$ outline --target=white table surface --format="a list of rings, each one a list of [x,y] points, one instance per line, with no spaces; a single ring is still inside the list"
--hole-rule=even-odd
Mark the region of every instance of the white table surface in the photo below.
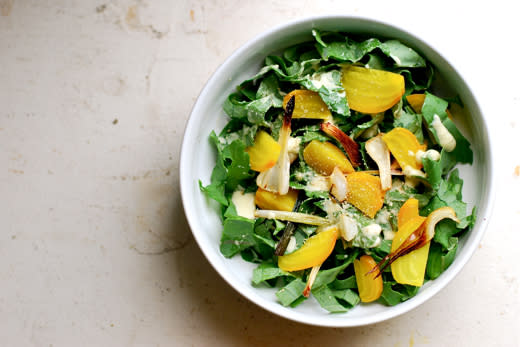
[[[520,131],[519,11],[510,2],[488,1],[483,5],[466,2],[379,1],[185,1],[40,1],[0,0],[0,345],[5,346],[394,346],[520,346],[519,246],[520,242]],[[332,329],[307,326],[279,318],[245,300],[219,277],[202,255],[187,226],[179,194],[179,154],[184,128],[195,99],[209,76],[233,50],[260,32],[292,18],[327,13],[358,15],[393,22],[433,43],[461,70],[479,98],[492,128],[496,159],[497,196],[493,216],[481,245],[462,272],[443,291],[420,307],[393,320],[362,328]]]

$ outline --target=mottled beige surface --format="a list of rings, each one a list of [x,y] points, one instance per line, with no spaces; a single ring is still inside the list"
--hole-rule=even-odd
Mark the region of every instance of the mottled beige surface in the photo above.
[[[288,1],[36,1],[0,0],[0,282],[0,345],[7,346],[357,346],[520,346],[520,280],[518,260],[520,241],[520,100],[518,96],[518,10],[504,0],[468,7],[457,2]],[[439,294],[416,310],[387,322],[356,329],[327,329],[301,325],[277,317],[248,302],[228,286],[209,266],[189,232],[179,195],[178,159],[183,130],[194,101],[209,76],[228,55],[251,37],[288,19],[323,13],[338,13],[369,16],[398,23],[431,41],[457,65],[472,84],[492,125],[497,157],[497,201],[487,234],[472,259],[456,279]]]

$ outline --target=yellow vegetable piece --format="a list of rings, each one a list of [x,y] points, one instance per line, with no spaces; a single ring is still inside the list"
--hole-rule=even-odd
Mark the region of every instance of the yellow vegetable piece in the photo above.
[[[419,114],[422,113],[422,108],[425,98],[425,94],[411,94],[407,96],[406,95],[406,99],[414,111],[414,112]]]
[[[381,296],[383,289],[383,283],[382,276],[378,276],[374,273],[368,274],[377,264],[371,256],[367,255],[362,255],[359,260],[354,260],[354,268],[357,285],[359,294],[361,301],[366,303],[371,302],[377,300]]]
[[[375,214],[381,209],[383,205],[385,192],[382,190],[380,178],[364,172],[354,172],[346,175],[347,183],[347,202],[353,205],[369,217],[374,218]]]
[[[269,134],[262,130],[259,130],[256,135],[253,146],[246,148],[246,152],[249,154],[250,162],[250,166],[252,170],[260,172],[265,171],[274,166],[278,159],[281,149],[280,144],[272,138]]]
[[[328,119],[332,118],[331,113],[327,106],[323,101],[318,93],[313,91],[307,90],[294,90],[287,94],[286,94],[283,100],[283,108],[285,109],[287,103],[294,94],[295,98],[295,104],[293,113],[291,118],[299,118],[322,119]]]
[[[409,198],[401,207],[399,211],[398,212],[398,229],[402,228],[402,227],[406,222],[414,217],[419,216],[419,203],[417,199],[413,198]]]
[[[414,112],[418,114],[422,113],[422,108],[426,95],[424,94],[411,94],[407,96],[406,95],[406,99],[414,111]],[[453,119],[452,115],[449,110],[445,110],[449,118]]]
[[[373,114],[383,112],[398,103],[405,91],[405,83],[402,75],[382,70],[371,69],[350,65],[342,69],[342,83],[345,90],[347,100],[350,108],[363,113]]]
[[[338,234],[338,228],[335,226],[330,226],[323,229],[305,241],[302,247],[292,253],[278,257],[278,264],[279,268],[285,271],[296,271],[310,268],[323,263],[332,252],[334,248]]]
[[[330,175],[334,169],[334,167],[338,167],[343,173],[350,173],[355,171],[352,165],[343,152],[335,145],[329,142],[321,142],[317,140],[312,140],[304,149],[303,154],[305,162],[317,172],[323,175]]]
[[[297,200],[298,195],[298,191],[293,189],[289,189],[288,194],[282,195],[259,188],[257,189],[255,196],[255,204],[262,209],[269,210],[292,211],[294,207]]]
[[[430,241],[426,245],[407,254],[396,259],[391,265],[392,274],[397,283],[407,284],[421,287],[424,281],[424,277],[430,244]],[[413,232],[419,228],[424,227],[425,217],[419,216],[418,209],[418,200],[411,198],[404,203],[398,214],[398,232],[396,233],[392,242],[391,252],[394,252]]]
[[[407,129],[398,127],[393,129],[389,132],[383,135],[382,139],[386,144],[388,148],[403,170],[408,166],[418,170],[422,168],[422,163],[417,162],[416,157],[416,152],[419,150],[426,150],[426,146],[420,144],[415,135]]]

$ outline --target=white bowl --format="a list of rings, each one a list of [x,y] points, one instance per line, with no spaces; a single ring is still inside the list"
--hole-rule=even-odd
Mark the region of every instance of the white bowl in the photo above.
[[[261,307],[280,316],[303,323],[321,326],[340,327],[360,326],[382,321],[402,314],[416,307],[430,298],[450,282],[467,262],[479,244],[490,216],[493,198],[493,166],[488,128],[477,100],[464,80],[451,64],[431,46],[412,34],[389,24],[363,18],[343,16],[309,17],[308,18],[290,22],[267,31],[247,43],[231,55],[217,70],[205,86],[194,106],[186,128],[182,146],[180,166],[180,186],[185,213],[194,236],[205,256],[218,273],[234,288],[244,296]],[[465,106],[466,117],[456,119],[457,125],[468,138],[474,151],[474,165],[459,167],[461,176],[464,180],[464,200],[478,209],[477,220],[472,230],[461,239],[457,256],[451,266],[438,278],[425,284],[416,296],[396,306],[390,307],[375,303],[363,304],[344,314],[331,314],[322,309],[316,301],[309,300],[295,308],[285,308],[277,302],[274,289],[264,288],[255,288],[251,285],[252,271],[256,265],[243,261],[239,255],[229,260],[221,255],[219,247],[222,226],[217,210],[218,206],[200,191],[198,181],[209,183],[211,172],[215,163],[215,152],[207,139],[212,129],[218,133],[228,121],[222,108],[225,99],[242,81],[252,76],[258,71],[267,55],[299,42],[312,40],[311,31],[314,27],[324,31],[338,31],[384,38],[395,38],[415,49],[432,63],[443,80],[459,94]]]

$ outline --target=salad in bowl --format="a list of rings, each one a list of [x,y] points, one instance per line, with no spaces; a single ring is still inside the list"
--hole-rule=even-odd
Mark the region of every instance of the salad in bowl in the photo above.
[[[476,209],[464,202],[462,194],[463,182],[455,165],[473,163],[472,147],[454,122],[461,102],[457,95],[439,95],[431,83],[436,79],[434,67],[416,51],[397,40],[312,29],[313,41],[299,43],[267,57],[259,71],[242,82],[224,102],[223,109],[228,116],[227,123],[221,131],[211,131],[210,140],[216,151],[216,162],[209,181],[199,181],[201,194],[217,202],[222,223],[219,250],[225,258],[241,257],[244,261],[256,264],[251,276],[251,286],[272,288],[280,305],[291,307],[305,305],[308,298],[314,298],[324,310],[333,313],[345,312],[362,303],[378,302],[392,307],[415,296],[425,282],[436,280],[455,259],[460,238],[472,228],[476,219]]]

